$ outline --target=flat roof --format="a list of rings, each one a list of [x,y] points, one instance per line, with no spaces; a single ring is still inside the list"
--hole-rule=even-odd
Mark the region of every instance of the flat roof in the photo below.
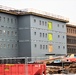
[[[8,7],[4,6],[1,6],[0,4],[0,12],[11,14],[16,15],[33,15],[41,17],[50,19],[59,21],[67,23],[68,21],[69,23],[69,19],[62,16],[53,14],[48,12],[38,10],[30,8],[28,9],[20,10]]]
[[[71,27],[76,28],[76,24],[67,23],[66,25],[67,27]]]

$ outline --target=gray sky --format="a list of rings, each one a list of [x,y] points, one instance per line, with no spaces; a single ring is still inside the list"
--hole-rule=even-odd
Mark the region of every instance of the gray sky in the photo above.
[[[34,8],[40,10],[45,11],[59,15],[69,18],[70,22],[76,23],[76,8],[75,10],[76,6],[76,0],[0,0],[0,5],[2,5],[11,7],[19,9],[32,8]]]

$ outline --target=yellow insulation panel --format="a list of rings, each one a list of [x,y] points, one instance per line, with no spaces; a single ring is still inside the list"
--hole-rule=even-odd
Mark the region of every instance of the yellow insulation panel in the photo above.
[[[48,40],[51,41],[53,40],[52,35],[50,32],[48,35]]]
[[[48,45],[49,52],[52,52],[53,50],[53,46],[52,45]]]
[[[48,22],[48,30],[52,30],[52,22]]]

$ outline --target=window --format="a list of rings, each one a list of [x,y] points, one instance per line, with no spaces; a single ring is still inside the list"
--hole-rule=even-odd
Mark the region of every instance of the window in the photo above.
[[[73,28],[73,32],[74,34],[74,30]]]
[[[2,49],[2,45],[1,43],[1,47]]]
[[[1,49],[1,45],[0,43],[0,47]]]
[[[45,45],[43,45],[43,49],[45,49]]]
[[[60,35],[58,35],[58,37],[59,39]]]
[[[34,19],[34,22],[36,22],[36,19]]]
[[[0,43],[0,49],[2,47]]]
[[[40,38],[42,35],[42,33],[40,33]]]
[[[1,27],[4,27],[2,24]]]
[[[1,15],[0,17],[0,22],[1,20]]]
[[[63,37],[64,39],[64,36]]]
[[[13,19],[11,19],[11,23],[13,23]]]
[[[43,32],[43,36],[44,38],[44,34]]]
[[[44,21],[42,21],[42,25],[44,25]]]
[[[39,21],[39,25],[41,25],[41,21]]]
[[[45,35],[46,39],[47,37],[47,32]]]
[[[46,48],[47,50],[47,46],[46,44]]]
[[[4,45],[4,49],[6,47],[5,43]]]
[[[15,18],[15,22],[16,24],[16,20]]]
[[[64,28],[64,25],[62,25],[62,28]]]
[[[74,49],[72,49],[72,54],[74,51]]]
[[[7,22],[9,22],[9,18],[7,18]]]
[[[73,30],[71,28],[71,34]]]
[[[4,20],[5,22],[5,18],[4,16]]]
[[[34,32],[34,35],[36,35],[36,32]]]
[[[40,45],[40,49],[42,49],[42,45]]]
[[[65,49],[65,46],[63,46],[63,49]]]
[[[9,34],[9,31],[7,31],[7,34]]]
[[[37,47],[36,43],[35,46],[34,44],[35,48]]]
[[[76,35],[76,31],[75,29],[75,33]]]
[[[68,29],[67,27],[67,31],[68,33]]]
[[[13,36],[13,31],[11,33]]]
[[[57,26],[59,27],[59,23]]]
[[[2,30],[0,30],[0,34],[2,34]]]
[[[52,30],[52,22],[48,22],[48,30]]]
[[[11,44],[8,44],[8,49],[10,45]]]
[[[70,34],[70,30],[69,28],[69,32]]]
[[[14,47],[12,43],[12,49]]]
[[[52,34],[50,32],[48,35],[48,40],[51,41],[52,41],[53,37],[52,39]]]
[[[58,46],[58,49],[60,49],[60,46]]]
[[[45,22],[45,26],[47,26],[47,22]]]
[[[15,32],[15,35],[17,35],[17,32]]]

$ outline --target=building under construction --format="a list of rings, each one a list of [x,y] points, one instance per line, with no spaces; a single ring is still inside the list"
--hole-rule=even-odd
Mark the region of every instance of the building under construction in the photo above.
[[[39,57],[37,56],[41,57],[48,56],[52,54],[53,55],[61,55],[59,54],[63,55],[67,54],[66,36],[66,23],[70,22],[69,21],[68,19],[63,17],[59,15],[55,15],[50,13],[37,10],[33,9],[18,10],[10,8],[4,6],[0,6],[0,57],[19,57],[17,56],[22,57]]]

